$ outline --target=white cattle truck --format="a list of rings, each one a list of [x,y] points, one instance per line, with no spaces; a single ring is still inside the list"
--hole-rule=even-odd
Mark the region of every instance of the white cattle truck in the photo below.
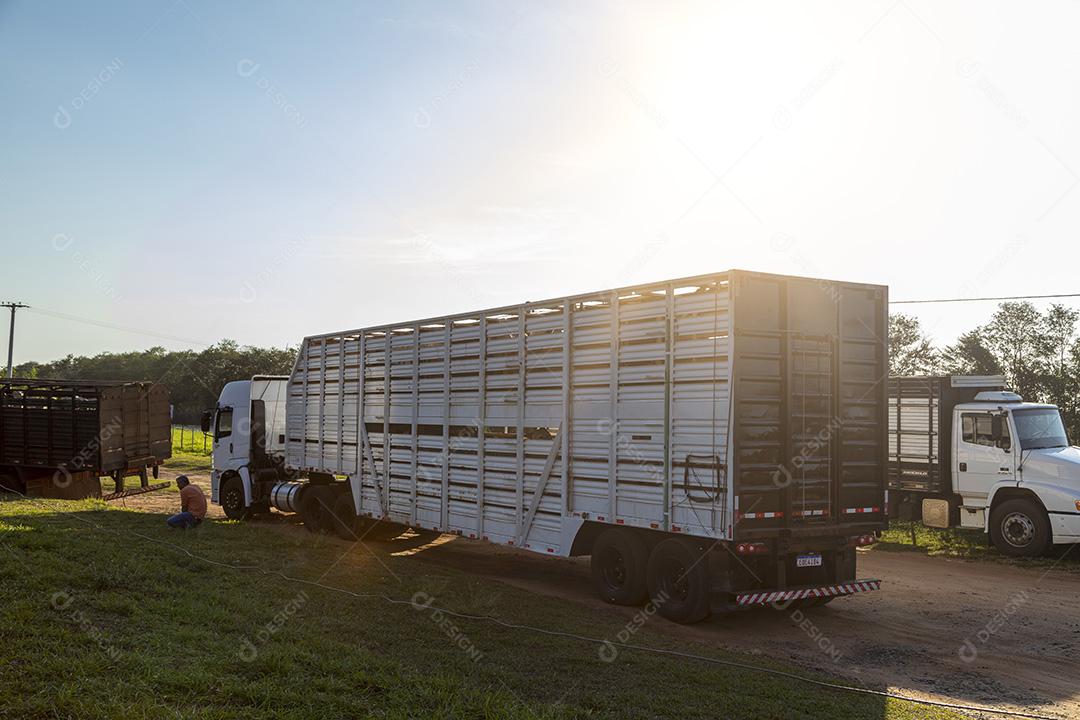
[[[412,527],[559,556],[591,555],[592,576],[600,596],[610,603],[637,605],[652,597],[664,617],[694,623],[714,611],[785,600],[811,605],[878,588],[880,581],[856,577],[856,550],[886,526],[887,289],[881,286],[734,271],[306,337],[290,377],[229,383],[222,392],[215,419],[213,497],[231,518],[270,508],[299,512],[310,530],[333,530],[347,538],[382,539]]]
[[[925,525],[943,528],[957,526],[986,532],[1000,552],[1021,558],[1045,554],[1053,544],[1080,543],[1080,449],[1070,446],[1059,409],[1054,405],[1024,402],[1018,394],[1007,391],[1002,376],[931,376],[890,378],[889,384],[889,410],[890,500],[896,515],[921,518]]]

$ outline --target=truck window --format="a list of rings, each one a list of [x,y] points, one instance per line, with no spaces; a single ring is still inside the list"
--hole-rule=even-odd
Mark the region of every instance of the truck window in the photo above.
[[[992,447],[995,445],[992,435],[992,426],[991,415],[984,413],[964,413],[961,418],[962,422],[962,442]],[[1003,434],[1002,439],[1005,447],[1009,447],[1011,443],[1008,424],[1006,422],[1003,426]]]
[[[1068,447],[1068,437],[1062,421],[1060,411],[1056,408],[1036,408],[1034,409],[1022,409],[1013,411],[1013,416],[1017,426],[1021,448],[1025,450],[1064,447]]]
[[[233,408],[223,408],[218,411],[215,431],[214,436],[215,440],[221,440],[231,435],[232,431],[232,424]]]

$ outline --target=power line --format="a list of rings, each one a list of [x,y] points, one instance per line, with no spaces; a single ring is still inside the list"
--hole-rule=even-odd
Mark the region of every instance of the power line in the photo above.
[[[205,347],[210,347],[214,344],[205,341],[159,333],[154,331],[132,328],[92,319],[35,307],[31,309],[31,312],[66,320],[124,332]]]
[[[990,297],[964,298],[932,299],[902,300],[894,301],[890,301],[889,304],[918,304],[941,303],[966,302],[995,301],[1025,300],[1040,299],[1065,298],[1071,298],[1080,297],[1080,293],[1066,293],[1060,294]]]

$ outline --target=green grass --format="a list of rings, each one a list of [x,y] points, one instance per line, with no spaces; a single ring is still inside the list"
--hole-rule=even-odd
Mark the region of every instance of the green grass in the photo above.
[[[179,453],[174,450],[172,457],[163,464],[165,468],[173,471],[197,474],[209,474],[212,467],[212,461],[210,456],[204,455],[185,453]]]
[[[992,546],[988,536],[980,531],[955,528],[943,529],[925,527],[921,522],[892,520],[889,529],[883,533],[879,542],[872,546],[874,550],[920,552],[928,555],[963,559],[992,561],[1029,567],[1045,567],[1054,566],[1064,569],[1080,572],[1080,549],[1055,546],[1046,557],[1029,559],[1018,559],[1005,556]],[[915,533],[915,544],[911,544],[913,528]]]
[[[197,428],[185,426],[172,426],[172,446],[174,453],[178,452],[186,454],[209,456],[212,452],[212,436],[203,432]]]
[[[435,621],[432,613],[370,597],[359,598],[234,567],[256,566],[354,591],[408,600],[422,590],[440,607],[594,637],[613,637],[626,627],[627,616],[538,595],[424,561],[423,554],[395,558],[384,544],[361,547],[276,524],[209,521],[193,532],[170,531],[159,515],[116,509],[98,501],[6,501],[0,503],[0,698],[0,717],[208,718],[413,717],[498,718],[953,718],[946,711],[878,697],[855,695],[745,670],[623,649],[613,663],[600,661],[597,645],[474,620],[452,619],[454,625],[483,656],[474,661]],[[682,639],[663,620],[653,619],[632,637],[632,642],[787,670],[793,669],[759,657],[749,658]],[[300,605],[270,632],[259,633],[291,604]],[[213,565],[185,554],[183,549],[223,564]]]
[[[174,426],[172,430],[172,457],[163,465],[169,469],[179,472],[208,474],[211,469],[212,438],[197,428]]]

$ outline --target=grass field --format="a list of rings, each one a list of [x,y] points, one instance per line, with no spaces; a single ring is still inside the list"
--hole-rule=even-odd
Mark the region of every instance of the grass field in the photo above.
[[[955,528],[943,529],[925,527],[921,522],[892,520],[888,530],[883,533],[879,542],[873,546],[874,550],[920,552],[934,556],[950,557],[969,560],[985,560],[1031,567],[1048,567],[1052,565],[1062,569],[1080,572],[1080,548],[1055,546],[1047,557],[1030,559],[1016,559],[1003,555],[991,545],[988,536],[978,531]],[[911,543],[913,528],[915,533],[915,544]]]
[[[212,438],[196,428],[175,426],[172,429],[172,457],[165,464],[166,468],[179,472],[207,474],[211,471],[211,458]]]
[[[386,545],[356,545],[277,524],[211,521],[190,532],[170,531],[161,515],[110,508],[100,501],[35,501],[6,499],[0,505],[0,643],[6,658],[0,666],[0,717],[214,718],[409,717],[504,718],[944,718],[956,716],[940,710],[884,698],[853,694],[741,669],[622,648],[610,663],[601,659],[601,645],[476,620],[455,618],[408,603],[415,596],[433,606],[597,638],[614,638],[628,627],[627,616],[535,594],[426,562],[421,555],[393,556]],[[630,642],[792,671],[760,657],[748,658],[683,640],[657,618],[633,633]],[[263,572],[280,572],[363,595],[359,597],[287,580]],[[379,595],[406,601],[391,605]]]

